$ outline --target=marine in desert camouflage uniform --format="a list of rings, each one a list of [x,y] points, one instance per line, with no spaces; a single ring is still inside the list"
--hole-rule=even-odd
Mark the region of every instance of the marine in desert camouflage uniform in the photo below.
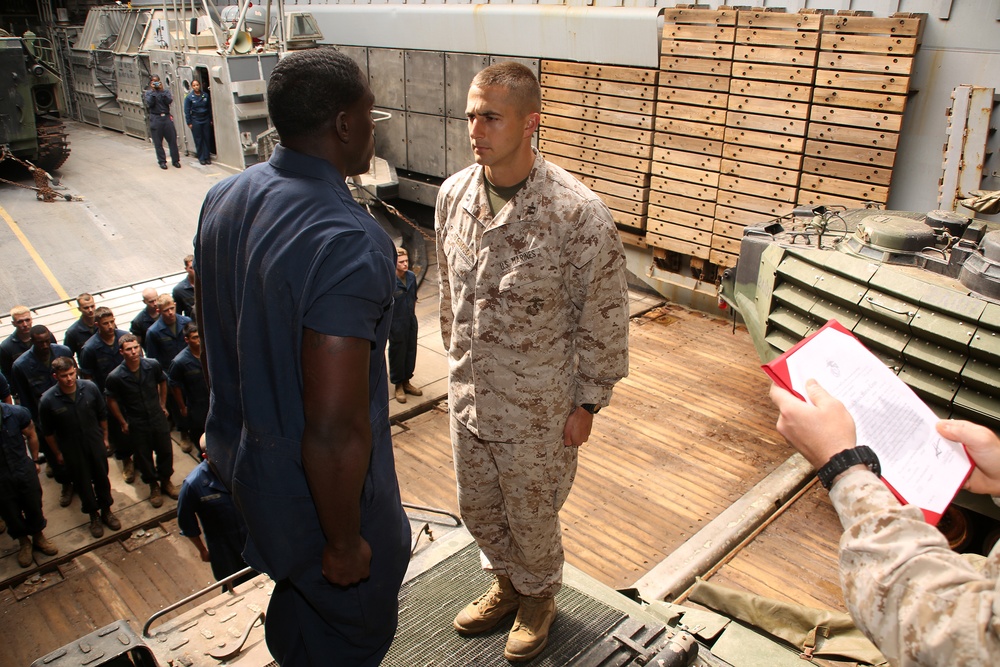
[[[454,627],[465,635],[489,630],[506,616],[520,610],[505,651],[508,660],[530,659],[544,648],[549,626],[555,617],[554,595],[560,589],[564,561],[558,513],[570,491],[576,471],[578,446],[588,439],[594,412],[609,403],[614,384],[628,373],[628,302],[623,251],[611,214],[598,197],[567,172],[544,159],[529,143],[538,123],[538,82],[526,67],[505,63],[480,72],[470,88],[468,113],[471,139],[477,163],[446,180],[438,197],[436,219],[441,287],[441,331],[449,357],[449,394],[455,462],[462,515],[482,552],[483,568],[499,577],[489,592],[457,616]],[[532,93],[524,103],[515,87],[527,81]]]
[[[878,477],[863,466],[853,466],[835,479],[829,494],[845,530],[840,542],[840,574],[848,609],[857,626],[871,639],[891,664],[906,667],[954,666],[971,667],[1000,665],[1000,544],[985,558],[954,553],[940,531],[926,523],[918,506],[900,504]],[[817,468],[822,467],[834,454],[856,445],[853,421],[842,405],[816,384],[807,387],[812,406],[780,389],[772,387],[771,396],[781,411],[777,429]],[[965,421],[941,421],[937,430],[945,437],[963,443],[976,466],[965,486],[969,491],[1000,495],[1000,439],[986,428]]]

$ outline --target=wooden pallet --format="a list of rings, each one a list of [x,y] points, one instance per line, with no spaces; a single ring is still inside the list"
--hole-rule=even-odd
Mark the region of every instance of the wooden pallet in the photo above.
[[[647,244],[667,250],[705,260],[709,259],[711,249],[712,219],[721,171],[721,158],[728,105],[732,62],[735,45],[737,12],[731,9],[675,9],[665,11],[661,47],[660,76],[657,101],[650,201],[647,224]]]
[[[539,150],[550,160],[572,173],[599,196],[609,208],[615,221],[626,233],[622,240],[643,243],[649,195],[655,105],[658,73],[655,69],[637,68],[545,60],[541,64],[542,122],[539,134]]]
[[[807,12],[788,13],[759,10],[740,10],[737,21],[737,36],[721,167],[722,171],[712,243],[715,258],[728,262],[738,251],[743,229],[747,224],[757,224],[791,209],[796,202],[809,118],[812,112],[812,93],[820,41],[821,15]]]
[[[908,15],[879,18],[846,14],[822,16],[817,76],[807,134],[807,158],[804,162],[799,201],[803,204],[858,202],[885,204],[888,199],[893,164],[906,103],[906,95],[923,24],[920,17]]]
[[[538,146],[547,156],[576,175],[607,202],[626,239],[730,266],[734,260],[743,228],[788,212],[796,204],[839,204],[851,206],[882,204],[887,200],[914,55],[920,43],[921,19],[910,14],[878,19],[846,11],[833,15],[806,10],[794,12],[676,7],[665,10],[659,70],[554,61],[542,62],[543,114]]]

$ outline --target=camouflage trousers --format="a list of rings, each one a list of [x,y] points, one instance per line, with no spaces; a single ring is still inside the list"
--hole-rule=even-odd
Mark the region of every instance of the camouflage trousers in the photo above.
[[[564,558],[558,514],[569,494],[576,474],[578,449],[564,446],[561,438],[540,442],[514,444],[481,440],[463,425],[452,420],[451,429],[460,510],[464,521],[479,546],[484,570],[509,577],[518,593],[531,596],[553,596],[561,587]]]

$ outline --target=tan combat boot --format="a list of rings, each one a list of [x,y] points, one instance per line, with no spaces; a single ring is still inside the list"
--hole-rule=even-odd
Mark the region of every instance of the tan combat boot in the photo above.
[[[407,403],[406,394],[402,384],[395,384],[395,399],[400,403]]]
[[[456,617],[453,623],[454,628],[462,635],[476,635],[487,631],[493,628],[505,618],[518,610],[521,598],[507,576],[498,576],[490,588],[484,594],[464,608]]]
[[[17,557],[17,561],[20,567],[25,568],[29,567],[33,563],[32,548],[32,544],[31,539],[26,536],[19,537],[19,540],[20,545]]]
[[[154,508],[160,508],[163,504],[163,499],[161,493],[160,484],[154,482],[149,485],[150,490],[149,501]]]
[[[422,396],[423,394],[422,390],[416,387],[408,381],[403,384],[404,393],[416,396]]]
[[[46,555],[51,556],[57,555],[59,552],[58,548],[47,539],[42,532],[40,532],[34,535],[34,548]]]
[[[161,491],[166,495],[173,499],[177,499],[179,495],[178,490],[174,484],[168,479],[160,483]]]
[[[518,613],[513,626],[509,634],[504,653],[505,658],[512,662],[518,662],[530,660],[538,655],[546,646],[549,634],[549,630],[556,616],[556,607],[554,597],[534,597],[522,596]]]

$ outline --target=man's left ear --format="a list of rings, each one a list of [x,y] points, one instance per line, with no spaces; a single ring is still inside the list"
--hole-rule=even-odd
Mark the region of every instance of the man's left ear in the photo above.
[[[350,132],[348,114],[345,112],[341,112],[336,115],[334,126],[336,133],[341,142],[346,143],[349,141]]]

